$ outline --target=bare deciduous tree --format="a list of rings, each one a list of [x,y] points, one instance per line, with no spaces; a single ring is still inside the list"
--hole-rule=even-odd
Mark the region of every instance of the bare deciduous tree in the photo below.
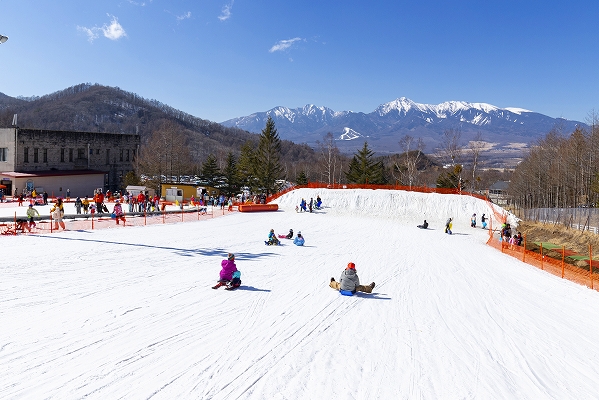
[[[410,189],[415,182],[418,172],[418,163],[423,153],[422,153],[425,147],[422,137],[417,139],[409,135],[404,135],[399,142],[399,144],[403,152],[401,165],[395,164],[396,169],[404,174]]]
[[[484,150],[486,143],[483,141],[481,132],[478,132],[474,138],[474,139],[469,142],[469,149],[471,153],[472,157],[472,186],[474,190],[478,190],[477,183],[478,183],[477,178],[477,169],[481,152]]]
[[[340,166],[340,153],[335,143],[334,135],[329,131],[324,137],[322,143],[317,142],[320,148],[322,167],[322,176],[329,185],[335,182],[335,175]]]

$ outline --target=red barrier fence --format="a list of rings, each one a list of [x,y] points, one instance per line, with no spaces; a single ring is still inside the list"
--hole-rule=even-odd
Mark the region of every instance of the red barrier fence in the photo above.
[[[116,219],[111,218],[110,214],[97,214],[93,215],[89,214],[67,215],[63,217],[63,221],[67,230],[91,230],[113,228],[111,229],[133,226],[142,226],[158,224],[167,224],[205,220],[237,212],[235,207],[230,212],[228,208],[222,209],[215,207],[200,207],[189,209],[182,209],[178,211],[162,211],[142,213],[133,213],[125,214],[125,221],[119,221],[118,225]],[[50,216],[47,219],[37,220],[34,227],[28,229],[29,223],[22,217],[17,218],[15,214],[14,220],[11,222],[0,224],[0,234],[9,235],[24,233],[46,234],[62,230]]]

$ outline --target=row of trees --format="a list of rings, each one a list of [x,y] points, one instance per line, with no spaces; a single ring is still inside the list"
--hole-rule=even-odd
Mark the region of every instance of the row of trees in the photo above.
[[[142,149],[139,156],[136,160],[136,176],[127,178],[138,182],[127,182],[128,184],[137,183],[142,180],[149,186],[159,189],[161,184],[170,183],[178,183],[198,180],[208,186],[219,187],[228,195],[233,195],[239,193],[240,189],[245,186],[250,187],[255,192],[262,192],[268,195],[274,193],[277,189],[277,182],[282,176],[282,167],[280,161],[281,141],[279,137],[273,119],[268,119],[265,129],[261,133],[257,148],[250,142],[245,143],[242,148],[238,159],[231,151],[227,154],[224,169],[218,166],[217,159],[214,154],[209,154],[205,161],[199,166],[194,163],[185,136],[179,133],[177,125],[170,121],[165,121],[152,135],[147,144]]]
[[[599,132],[598,119],[596,115],[590,114],[590,132],[579,127],[569,135],[556,128],[534,146],[524,160],[515,170],[509,186],[509,194],[516,205],[523,208],[596,206],[599,200]]]
[[[208,186],[218,187],[228,195],[236,195],[244,187],[249,187],[252,192],[270,194],[279,190],[278,180],[289,180],[301,185],[313,181],[329,183],[396,184],[408,186],[432,186],[450,188],[473,189],[480,178],[476,172],[483,140],[479,137],[466,148],[460,144],[461,132],[453,129],[446,131],[442,145],[433,159],[425,154],[422,140],[406,135],[398,142],[404,153],[392,156],[376,157],[367,142],[350,158],[342,155],[336,145],[333,135],[329,132],[318,145],[318,162],[295,163],[291,166],[281,160],[282,143],[273,120],[269,118],[256,143],[249,141],[242,145],[237,155],[232,152],[222,155],[209,154],[201,164],[194,163],[195,155],[190,153],[189,138],[180,132],[180,126],[170,121],[165,121],[156,129],[136,160],[136,176],[142,178],[146,184],[157,189],[164,183],[199,182]],[[463,168],[465,158],[470,158],[470,171]],[[445,164],[446,168],[439,167],[439,163]],[[129,180],[128,184],[136,183]]]

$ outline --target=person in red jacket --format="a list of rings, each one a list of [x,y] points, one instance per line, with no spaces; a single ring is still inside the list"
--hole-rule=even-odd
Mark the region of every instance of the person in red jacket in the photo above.
[[[139,211],[142,212],[144,211],[145,207],[146,198],[143,192],[140,191],[140,192],[137,197],[137,201],[139,205]]]

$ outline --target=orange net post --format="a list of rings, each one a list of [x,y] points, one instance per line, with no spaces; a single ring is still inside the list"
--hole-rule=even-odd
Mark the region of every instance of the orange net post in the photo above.
[[[564,278],[565,264],[564,260],[565,258],[565,246],[562,246],[562,271],[561,276],[562,280]]]
[[[589,244],[589,272],[591,289],[594,289],[593,280],[593,270],[592,266],[593,262],[592,251],[592,246],[593,245]]]

